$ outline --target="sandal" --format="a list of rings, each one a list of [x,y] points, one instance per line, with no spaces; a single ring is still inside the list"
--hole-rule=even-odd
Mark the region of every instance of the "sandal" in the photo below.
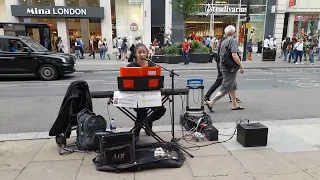
[[[230,110],[243,110],[246,109],[240,106],[236,107],[238,108],[233,108]]]
[[[210,112],[213,113],[214,111],[213,112],[213,107],[210,106],[208,102],[209,101],[204,101],[207,103],[205,103]]]

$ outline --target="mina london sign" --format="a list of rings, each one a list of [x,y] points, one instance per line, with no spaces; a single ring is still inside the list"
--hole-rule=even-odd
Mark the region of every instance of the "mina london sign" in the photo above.
[[[104,8],[102,7],[82,7],[72,6],[74,7],[66,6],[30,6],[12,5],[11,7],[12,15],[18,17],[59,17],[64,18],[68,17],[87,18],[104,18]]]
[[[227,5],[224,6],[211,4],[207,4],[205,8],[205,12],[208,17],[209,14],[220,13],[245,13],[247,12],[247,8],[245,7],[231,7]]]
[[[87,14],[87,10],[86,9],[78,8],[55,8],[49,9],[31,8],[27,8],[27,14],[38,15],[52,15],[50,14],[57,15],[65,15],[63,14],[70,15],[85,15]]]

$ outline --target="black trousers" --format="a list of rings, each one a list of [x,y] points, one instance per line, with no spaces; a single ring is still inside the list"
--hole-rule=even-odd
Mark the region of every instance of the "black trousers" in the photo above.
[[[136,128],[134,131],[134,135],[137,136],[139,136],[140,132],[142,128],[143,127],[138,124],[145,125],[141,123],[146,119],[148,115],[147,112],[148,112],[146,108],[138,108],[140,109],[135,109],[135,110],[137,113],[137,122],[135,122]],[[148,120],[150,121],[145,122],[146,127],[151,128],[152,126],[153,120],[151,119]]]
[[[217,89],[221,86],[223,79],[223,78],[220,68],[219,64],[220,64],[218,60],[217,65],[218,74],[216,80],[212,86],[210,88],[205,95],[205,99],[210,99],[211,96],[216,90]],[[229,98],[231,99],[230,95],[229,93]]]
[[[91,53],[89,56],[90,58],[91,56],[92,55],[95,60],[95,51],[93,49]]]
[[[219,62],[217,62],[217,66],[218,74],[216,80],[212,86],[210,88],[205,95],[205,98],[210,98],[212,94],[216,91],[217,88],[221,86],[223,78],[222,74],[220,70]]]

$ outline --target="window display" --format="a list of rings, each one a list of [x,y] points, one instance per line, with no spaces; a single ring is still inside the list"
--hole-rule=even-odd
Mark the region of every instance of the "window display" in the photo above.
[[[318,15],[296,15],[294,18],[293,36],[300,37],[304,37],[305,35],[312,36],[317,36],[319,29],[318,27],[320,22],[320,16]]]

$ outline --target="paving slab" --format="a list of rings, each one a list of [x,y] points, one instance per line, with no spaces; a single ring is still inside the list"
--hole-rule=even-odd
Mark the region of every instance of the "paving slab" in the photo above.
[[[17,180],[68,180],[72,180],[76,178],[81,164],[82,160],[70,160],[66,161],[62,161],[40,162],[31,162],[22,172],[18,177]]]
[[[310,151],[306,152],[301,152],[285,153],[281,153],[281,155],[294,164],[303,170],[307,170],[312,168],[319,167],[320,165],[320,151]]]
[[[6,171],[0,170],[0,175],[1,179],[6,180],[15,180],[18,176],[22,170],[8,170]]]
[[[247,171],[251,173],[262,174],[286,174],[303,171],[301,169],[273,150],[271,149],[261,149],[257,150],[247,150],[235,151],[231,151],[231,154],[245,167]]]
[[[134,173],[122,173],[116,174],[118,173],[112,173],[97,171],[94,166],[95,165],[82,165],[77,176],[76,180],[108,180],[134,180]],[[58,180],[67,180],[65,179],[55,179]]]
[[[314,178],[318,180],[320,179],[320,167],[319,166],[317,167],[306,170],[306,174],[307,173]]]
[[[264,174],[253,174],[256,180],[316,180],[313,177],[308,174],[304,172],[295,172],[297,173],[283,174],[278,175]]]
[[[199,177],[195,177],[195,180],[255,180],[255,178],[249,173],[246,173],[242,174],[237,174],[229,175],[215,176]]]
[[[55,139],[51,139],[49,140],[48,140],[44,147],[41,149],[33,159],[32,161],[50,161],[69,160],[82,160],[85,154],[86,153],[74,153],[67,155],[63,156],[59,155],[58,151],[59,149],[55,141]],[[71,139],[68,139],[68,142],[71,142],[75,140]]]
[[[311,144],[316,146],[320,146],[320,138],[319,133],[320,135],[320,129],[315,128],[313,125],[293,125],[289,126],[282,126],[280,127],[289,132],[290,132],[298,137],[303,140]]]
[[[135,180],[171,180],[175,179],[188,180],[195,180],[193,179],[193,175],[190,171],[189,167],[187,163],[184,163],[182,167],[180,168],[162,169],[157,169],[144,171],[135,173]]]
[[[224,156],[212,156],[189,158],[187,156],[187,163],[188,163],[192,173],[195,177],[214,176],[222,176],[236,174],[241,174],[247,172],[247,170],[231,155],[226,155]]]
[[[23,170],[21,169],[25,168],[28,164],[36,155],[43,147],[46,143],[49,140],[32,140],[30,141],[7,141],[3,143],[0,147],[0,171]]]

